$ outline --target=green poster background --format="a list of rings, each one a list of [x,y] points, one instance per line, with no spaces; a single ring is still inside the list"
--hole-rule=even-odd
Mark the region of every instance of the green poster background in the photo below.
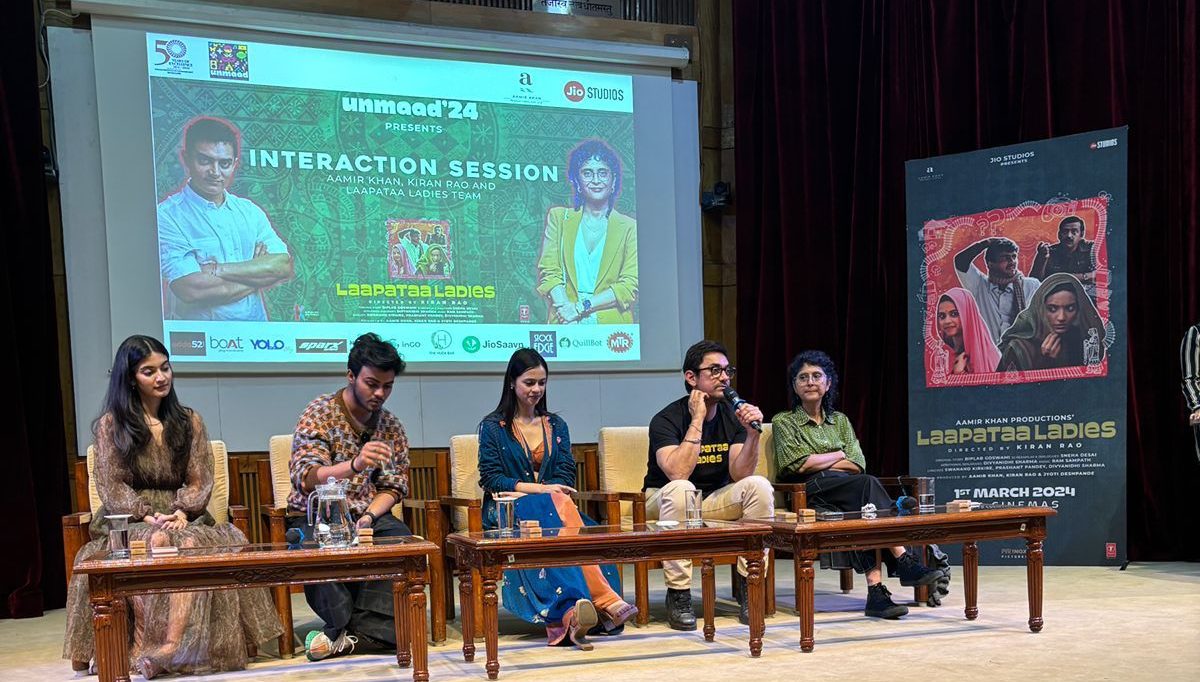
[[[186,123],[200,115],[226,119],[242,134],[241,164],[230,191],[258,203],[295,257],[295,278],[272,289],[267,296],[268,319],[334,322],[445,322],[516,323],[521,306],[529,306],[534,321],[545,319],[545,304],[536,292],[537,262],[547,209],[571,202],[566,168],[568,152],[584,138],[601,138],[616,150],[622,160],[622,190],[615,209],[636,219],[633,114],[479,102],[477,121],[342,111],[342,92],[150,78],[157,200],[179,190],[186,175],[178,156]],[[450,178],[448,162],[454,160],[557,166],[559,181],[477,180],[495,185],[494,189],[471,189],[479,198],[388,196],[350,193],[349,189],[369,187],[368,183],[345,182],[345,176],[384,177],[410,193],[409,177],[474,182],[467,178]],[[389,273],[386,221],[390,219],[448,221],[452,275],[447,279],[394,279]],[[354,157],[359,154],[438,160],[438,176],[289,169],[251,166],[247,152],[251,149],[307,151]],[[338,296],[351,284],[424,284],[439,290],[451,285],[494,287],[495,297]],[[397,123],[440,127],[440,132],[395,131]],[[424,101],[420,98],[387,94],[390,100]]]

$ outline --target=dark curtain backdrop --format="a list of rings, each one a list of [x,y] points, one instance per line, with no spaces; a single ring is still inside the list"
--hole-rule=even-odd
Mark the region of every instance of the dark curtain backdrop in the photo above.
[[[785,366],[803,348],[826,349],[842,369],[842,408],[855,423],[873,473],[897,474],[907,469],[907,294],[904,161],[1129,124],[1129,263],[1129,320],[1128,518],[1131,559],[1200,559],[1193,518],[1200,475],[1179,387],[1178,347],[1185,329],[1200,318],[1197,200],[1200,189],[1197,90],[1197,0],[1057,0],[1050,2],[995,0],[882,1],[854,0],[736,0],[734,18],[739,381],[742,394],[759,401],[768,415],[786,407]]]
[[[51,240],[41,154],[42,140],[38,92],[33,2],[11,2],[0,9],[0,193],[0,222],[6,249],[0,261],[0,370],[9,396],[0,443],[2,458],[0,533],[0,618],[41,616],[43,609],[60,608],[65,602],[65,582],[60,518],[69,508],[63,408],[60,389]]]

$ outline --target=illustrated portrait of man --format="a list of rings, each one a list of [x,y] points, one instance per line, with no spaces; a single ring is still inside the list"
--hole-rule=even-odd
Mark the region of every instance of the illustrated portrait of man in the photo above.
[[[1030,270],[1030,276],[1042,280],[1053,274],[1066,273],[1074,275],[1084,286],[1086,292],[1090,298],[1095,299],[1096,294],[1095,279],[1096,262],[1093,250],[1095,242],[1084,239],[1084,221],[1076,216],[1068,216],[1061,220],[1058,227],[1058,243],[1038,242],[1037,252]]]
[[[165,314],[168,319],[266,321],[264,290],[293,276],[293,261],[286,244],[278,236],[264,211],[252,201],[229,192],[239,165],[240,134],[229,122],[207,117],[194,120],[185,128],[180,158],[187,176],[181,189],[160,202],[157,212],[161,275],[167,285]]]

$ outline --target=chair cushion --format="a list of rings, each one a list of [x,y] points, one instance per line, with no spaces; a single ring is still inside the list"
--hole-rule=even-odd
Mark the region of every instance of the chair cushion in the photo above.
[[[273,500],[273,509],[286,509],[288,498],[291,494],[292,488],[290,477],[290,462],[293,440],[293,434],[273,435],[269,442],[269,459],[272,482]]]
[[[228,453],[223,440],[210,441],[210,450],[214,458],[214,484],[207,510],[217,523],[223,523],[229,520],[228,510],[229,498]],[[86,455],[90,509],[94,514],[102,504],[97,490],[94,471],[95,459],[95,445],[89,445]]]
[[[599,473],[599,483],[601,490],[612,492],[634,492],[641,491],[647,470],[649,443],[648,427],[604,427],[599,430],[598,455]],[[632,502],[621,502],[621,514],[623,518],[631,516]]]
[[[453,497],[482,500],[483,492],[479,484],[479,470],[478,466],[479,448],[479,439],[477,433],[451,436],[449,453],[450,459],[450,493]],[[466,530],[468,525],[466,508],[454,506],[451,521],[453,530]]]

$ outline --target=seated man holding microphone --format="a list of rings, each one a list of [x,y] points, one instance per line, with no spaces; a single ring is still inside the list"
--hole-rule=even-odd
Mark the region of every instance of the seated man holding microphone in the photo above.
[[[774,517],[773,487],[765,477],[754,475],[759,458],[758,441],[763,416],[759,408],[743,401],[734,401],[729,382],[737,370],[729,365],[726,349],[719,343],[706,340],[692,345],[685,354],[683,370],[687,395],[670,403],[654,416],[649,427],[648,471],[643,484],[650,519],[685,521],[687,492],[698,490],[703,493],[702,517],[720,520],[760,520]],[[663,561],[667,593],[668,623],[675,630],[696,630],[696,621],[691,600],[691,560]],[[739,619],[744,625],[749,623],[745,560],[738,558],[737,597],[741,606]]]
[[[295,429],[290,465],[292,492],[288,500],[289,512],[305,513],[308,494],[330,478],[350,480],[346,499],[358,528],[372,528],[376,537],[411,535],[410,529],[390,512],[408,493],[409,453],[405,431],[399,420],[383,406],[405,364],[393,346],[369,332],[356,339],[348,357],[347,385],[333,393],[318,396],[304,410]],[[361,636],[382,646],[395,646],[392,586],[388,580],[346,583],[309,584],[304,586],[307,603],[326,624],[322,630],[309,633],[305,645],[307,657],[313,661],[352,653]],[[288,516],[288,528],[301,528],[308,539],[314,536],[305,516]]]

